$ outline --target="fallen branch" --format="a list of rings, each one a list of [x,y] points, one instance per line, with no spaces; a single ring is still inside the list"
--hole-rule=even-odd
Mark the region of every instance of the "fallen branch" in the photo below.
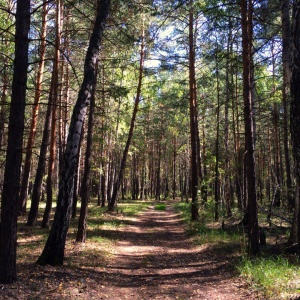
[[[258,206],[259,209],[271,215],[273,215],[285,221],[290,224],[292,224],[292,222],[286,218],[282,216],[271,211],[267,211],[269,210],[263,208],[260,206]]]

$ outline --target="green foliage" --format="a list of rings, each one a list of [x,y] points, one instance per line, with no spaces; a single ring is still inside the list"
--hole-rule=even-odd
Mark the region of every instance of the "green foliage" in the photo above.
[[[162,203],[160,204],[156,204],[155,206],[155,210],[162,210],[160,211],[166,210],[166,204]]]
[[[176,209],[181,212],[183,220],[188,224],[188,229],[189,233],[195,237],[195,242],[198,244],[216,244],[221,245],[228,244],[235,244],[236,250],[243,251],[245,239],[242,232],[229,231],[225,231],[215,224],[208,226],[209,223],[207,223],[203,220],[210,218],[212,221],[213,217],[213,206],[214,205],[210,204],[210,209],[206,207],[205,211],[200,211],[201,218],[199,222],[191,222],[191,203],[180,202],[175,205]]]
[[[295,264],[290,263],[288,259],[284,257],[280,256],[273,256],[275,257],[263,258],[258,258],[251,260],[245,257],[238,266],[238,269],[243,276],[248,279],[249,283],[253,286],[253,283],[258,289],[262,288],[266,295],[267,299],[289,299],[293,295],[299,295],[300,290],[299,287],[299,281],[300,275],[299,262]]]

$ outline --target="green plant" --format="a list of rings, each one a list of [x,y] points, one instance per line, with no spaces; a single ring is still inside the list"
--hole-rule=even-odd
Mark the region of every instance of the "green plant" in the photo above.
[[[156,204],[155,206],[155,210],[161,210],[162,211],[166,209],[166,204]]]
[[[286,299],[292,295],[296,294],[299,296],[300,289],[299,288],[299,282],[300,272],[299,267],[290,263],[288,259],[284,257],[280,256],[272,256],[274,257],[250,259],[247,257],[243,257],[243,258],[238,266],[238,269],[242,276],[247,279],[250,283],[258,288],[258,289],[262,289],[268,299]]]

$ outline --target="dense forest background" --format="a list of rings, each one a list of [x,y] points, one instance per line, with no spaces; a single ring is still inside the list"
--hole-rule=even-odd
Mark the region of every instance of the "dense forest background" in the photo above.
[[[1,262],[6,261],[5,254],[16,248],[13,241],[8,249],[6,240],[15,236],[17,215],[28,215],[27,226],[37,226],[39,201],[47,201],[41,226],[48,227],[53,203],[61,194],[61,206],[66,207],[62,212],[62,231],[66,233],[70,216],[75,218],[78,199],[81,200],[81,231],[76,238],[85,241],[86,206],[90,197],[96,197],[99,205],[114,210],[119,199],[180,199],[187,202],[191,199],[192,219],[199,220],[208,203],[213,203],[215,221],[238,214],[245,225],[249,226],[249,254],[259,253],[259,230],[257,216],[258,210],[277,215],[291,224],[288,247],[292,249],[297,245],[299,195],[294,162],[290,129],[291,77],[293,68],[292,27],[292,6],[289,0],[193,1],[92,1],[86,0],[24,1],[23,6],[27,22],[25,3],[30,11],[30,22],[27,53],[28,62],[22,58],[27,75],[25,79],[26,99],[22,118],[22,104],[13,104],[14,90],[23,89],[21,80],[14,84],[14,76],[19,74],[16,68],[18,36],[18,21],[17,4],[21,12],[21,1],[0,0],[0,86],[0,185],[3,189],[1,216]],[[5,190],[6,175],[13,167],[11,161],[17,162],[19,156],[9,148],[21,153],[20,166],[8,182],[15,180],[14,196]],[[95,49],[101,47],[99,53],[89,63],[87,59],[96,30],[101,33]],[[2,265],[1,281],[15,280],[15,270],[8,276]],[[66,160],[74,155],[72,174],[67,184],[63,185],[71,165]],[[93,77],[86,91],[82,90],[91,66]],[[13,129],[23,117],[24,123],[16,130],[22,137],[10,136]],[[73,140],[70,133],[74,132],[78,141],[74,148],[68,148]],[[78,102],[85,93],[88,101],[82,102],[79,110]],[[22,141],[21,147],[11,145],[18,139]],[[5,224],[12,229],[10,237],[5,228]],[[77,110],[77,124],[73,120]],[[299,8],[296,0],[294,12]],[[65,195],[60,191],[69,188]],[[27,29],[21,24],[20,31]]]

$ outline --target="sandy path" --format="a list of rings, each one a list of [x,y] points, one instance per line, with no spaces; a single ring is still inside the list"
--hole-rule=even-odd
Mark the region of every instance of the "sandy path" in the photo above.
[[[104,280],[102,286],[102,299],[109,297],[109,299],[209,299],[258,299],[239,278],[234,278],[226,271],[227,263],[226,257],[220,257],[221,253],[217,256],[204,247],[195,247],[187,236],[178,215],[171,206],[167,206],[166,211],[157,211],[151,206],[129,225],[121,229],[117,244],[114,250],[114,258],[104,271]]]

